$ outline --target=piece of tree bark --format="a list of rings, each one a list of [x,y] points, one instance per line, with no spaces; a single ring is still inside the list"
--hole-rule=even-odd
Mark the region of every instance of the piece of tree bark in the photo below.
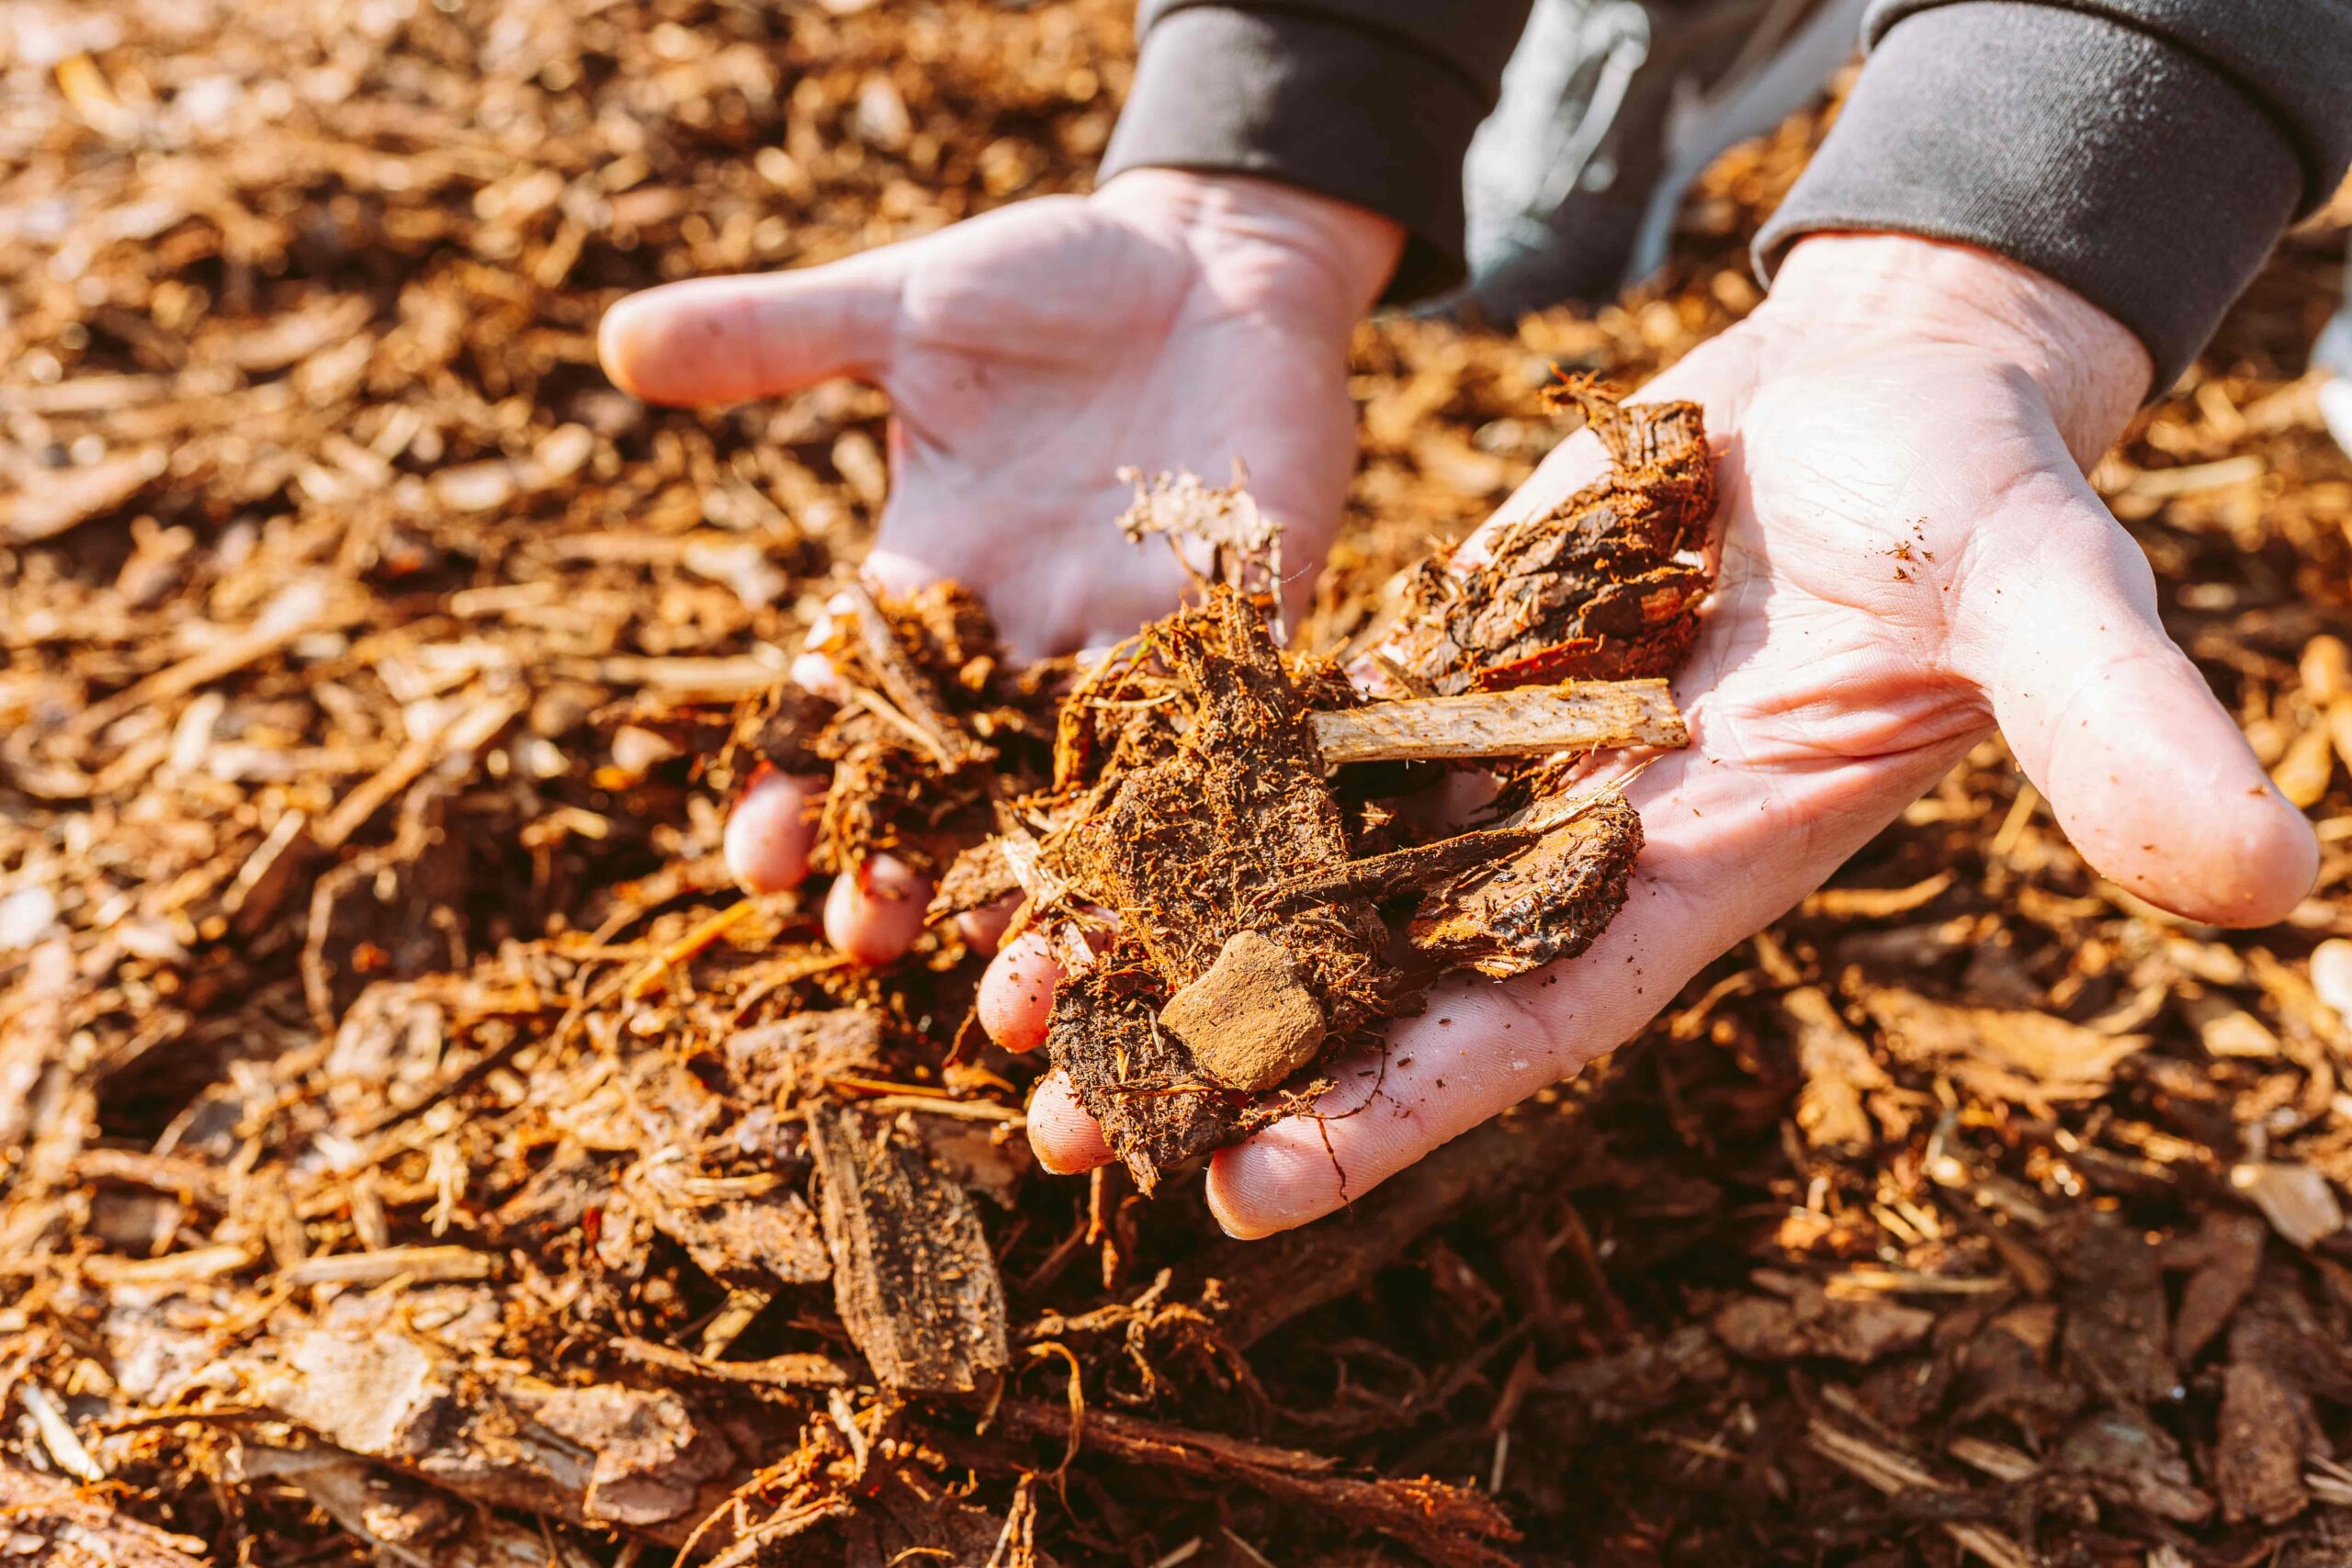
[[[51,1568],[199,1568],[209,1560],[209,1545],[201,1540],[173,1534],[119,1515],[106,1497],[87,1495],[72,1481],[31,1470],[0,1456],[0,1548],[12,1561],[37,1562]]]
[[[1579,682],[1493,692],[1376,703],[1355,708],[1315,712],[1309,716],[1317,744],[1329,764],[1393,761],[1468,759],[1636,745],[1679,748],[1689,744],[1688,728],[1664,679],[1619,682]]]
[[[247,1443],[240,1450],[242,1472],[248,1480],[272,1478],[290,1483],[348,1533],[372,1550],[380,1562],[453,1568],[571,1568],[588,1560],[568,1545],[553,1548],[547,1534],[468,1503],[411,1476],[326,1445],[284,1449]]]
[[[967,1192],[933,1163],[921,1143],[852,1110],[817,1103],[808,1109],[809,1143],[817,1171],[820,1213],[832,1263],[837,1305],[845,1326],[884,1385],[925,1393],[970,1393],[1010,1367],[1003,1293],[991,1250]]]
[[[559,1386],[514,1373],[511,1366],[471,1362],[430,1340],[404,1331],[391,1320],[394,1298],[339,1314],[300,1333],[263,1341],[241,1360],[248,1397],[342,1449],[396,1467],[480,1504],[530,1511],[582,1525],[617,1527],[673,1545],[726,1497],[744,1461],[719,1428],[673,1391],[605,1383]]]

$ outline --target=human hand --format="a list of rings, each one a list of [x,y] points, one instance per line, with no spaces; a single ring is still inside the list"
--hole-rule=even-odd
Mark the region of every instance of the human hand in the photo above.
[[[716,404],[778,395],[841,376],[876,382],[889,394],[891,491],[864,570],[870,582],[899,592],[946,577],[980,592],[1015,655],[1035,657],[1114,642],[1174,605],[1184,579],[1166,551],[1135,549],[1108,526],[1129,499],[1116,468],[1189,469],[1216,481],[1241,459],[1260,504],[1283,520],[1297,592],[1307,591],[1335,528],[1354,457],[1354,412],[1346,389],[1348,338],[1392,271],[1403,240],[1394,223],[1343,203],[1251,178],[1138,168],[1091,196],[1046,197],[1004,209],[923,238],[803,271],[673,284],[624,299],[603,321],[599,348],[607,372],[621,388],[657,403]],[[770,773],[736,804],[726,832],[726,860],[740,883],[760,893],[794,886],[806,877],[822,777]],[[867,964],[895,959],[919,934],[931,886],[886,856],[836,880],[824,908],[827,935],[840,950]],[[796,666],[796,678],[822,692],[830,672],[814,655]]]
[[[1576,1071],[1636,1033],[1701,966],[1784,912],[1922,794],[1996,724],[2077,848],[2101,873],[2154,904],[2219,925],[2260,925],[2285,916],[2315,880],[2317,847],[2305,820],[2277,792],[2199,674],[2161,629],[2152,570],[2082,477],[2144,395],[2151,364],[2126,329],[2071,292],[2018,266],[1968,249],[1899,236],[1820,236],[1798,245],[1759,310],[1650,383],[1639,399],[1698,400],[1719,454],[1719,579],[1689,666],[1673,684],[1690,717],[1690,749],[1663,756],[1627,786],[1648,839],[1624,910],[1586,954],[1507,983],[1455,976],[1387,1033],[1388,1062],[1340,1060],[1319,1122],[1294,1118],[1215,1156],[1206,1181],[1211,1208],[1232,1235],[1259,1236],[1316,1219],[1523,1097]],[[983,982],[981,1020],[1009,1047],[1041,1043],[1056,967],[1041,944],[1024,935],[998,956]],[[1045,1164],[1065,1173],[1105,1162],[1109,1151],[1057,1074],[1033,1097],[1030,1134]],[[1498,513],[1498,521],[1541,513],[1601,472],[1598,443],[1581,434],[1559,448]]]

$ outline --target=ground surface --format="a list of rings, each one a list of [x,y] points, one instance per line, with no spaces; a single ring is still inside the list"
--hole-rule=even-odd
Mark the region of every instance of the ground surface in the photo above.
[[[2352,931],[2352,796],[2298,659],[2352,618],[2352,468],[2322,436],[2302,358],[2338,281],[2340,234],[2292,239],[2184,389],[2152,411],[2096,477],[2155,561],[2174,628],[2305,799],[2328,847],[2322,888],[2286,927],[2241,938],[2158,919],[2086,872],[1992,742],[1794,915],[1702,976],[1642,1043],[1552,1103],[1478,1133],[1333,1224],[1254,1247],[1221,1242],[1194,1198],[1043,1178],[1021,1156],[1022,1066],[955,1039],[978,965],[952,948],[863,977],[822,950],[808,902],[737,902],[717,863],[720,784],[694,764],[776,671],[832,563],[853,558],[883,487],[878,400],[851,388],[712,416],[649,413],[603,384],[591,334],[618,292],[674,276],[817,261],[1085,179],[1127,77],[1124,6],[254,0],[74,6],[0,5],[0,1547],[63,1562],[658,1562],[707,1515],[739,1561],[1454,1562],[2323,1564],[2351,1555],[2352,1247],[2337,1202],[2352,1174],[2352,1028],[2312,987],[2313,948]],[[1390,569],[1477,519],[1554,438],[1532,395],[1555,362],[1635,381],[1755,303],[1739,245],[1811,145],[1810,123],[1727,158],[1694,202],[1670,276],[1623,308],[1484,338],[1402,322],[1365,330],[1357,347],[1368,452],[1317,623],[1343,632]]]

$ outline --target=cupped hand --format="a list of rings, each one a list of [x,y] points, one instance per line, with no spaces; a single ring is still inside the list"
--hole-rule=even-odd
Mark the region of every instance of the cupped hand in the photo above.
[[[604,319],[600,347],[607,372],[621,388],[655,402],[707,405],[775,396],[843,376],[877,383],[891,398],[890,491],[865,570],[870,582],[901,592],[939,577],[957,580],[983,595],[1013,653],[1035,657],[1114,642],[1175,604],[1183,575],[1165,550],[1136,550],[1108,525],[1129,500],[1117,468],[1189,469],[1217,482],[1240,460],[1259,502],[1283,521],[1298,592],[1306,591],[1336,525],[1354,456],[1354,412],[1345,384],[1349,334],[1393,269],[1402,236],[1385,219],[1269,181],[1144,168],[1120,175],[1090,197],[1048,197],[1004,209],[927,237],[808,270],[674,284],[626,299]],[[724,846],[733,874],[754,892],[796,886],[807,874],[820,778],[771,773],[736,805]],[[887,857],[837,879],[826,900],[827,932],[841,950],[869,964],[897,957],[919,933],[930,885]],[[822,660],[804,660],[797,673],[820,690],[828,682]]]
[[[1263,1235],[1315,1218],[1635,1034],[1703,964],[1789,909],[1997,726],[2076,846],[2100,873],[2152,902],[2199,920],[2245,927],[2282,918],[2313,884],[2318,851],[2305,820],[2277,792],[2200,676],[2161,628],[2151,568],[2083,478],[2147,389],[2150,360],[2123,327],[2071,292],[2012,264],[1962,248],[1898,236],[1822,236],[1800,243],[1755,316],[1692,353],[1639,396],[1700,401],[1719,454],[1719,581],[1690,665],[1675,682],[1693,738],[1628,785],[1648,836],[1625,910],[1586,954],[1507,983],[1457,977],[1387,1033],[1388,1062],[1342,1061],[1320,1125],[1294,1118],[1215,1156],[1206,1182],[1212,1209],[1235,1235]],[[1038,1043],[1056,967],[1026,936],[1000,954],[983,989],[982,1021],[1009,1046]],[[1047,1077],[1032,1103],[1031,1135],[1049,1168],[1076,1171],[1108,1158],[1099,1133],[1057,1076]],[[1561,447],[1498,513],[1498,521],[1544,511],[1600,473],[1598,445],[1582,435]]]

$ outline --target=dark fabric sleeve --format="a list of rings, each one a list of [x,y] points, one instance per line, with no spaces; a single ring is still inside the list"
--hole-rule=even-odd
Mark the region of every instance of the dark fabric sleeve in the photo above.
[[[2033,267],[2103,307],[2143,340],[2156,363],[2156,394],[2173,385],[2293,217],[2324,203],[2352,161],[2352,0],[1877,0],[1868,17],[1871,54],[1836,127],[1757,243],[1757,266],[1766,276],[1798,238],[1823,231],[1893,231],[1974,244]]]
[[[1464,276],[1463,162],[1473,133],[1497,100],[1501,71],[1524,26],[1531,0],[1331,0],[1298,5],[1219,5],[1147,0],[1138,21],[1142,42],[1134,85],[1102,164],[1102,178],[1141,165],[1258,174],[1355,203],[1399,221],[1408,238],[1386,297],[1392,301],[1418,298],[1451,287]]]

